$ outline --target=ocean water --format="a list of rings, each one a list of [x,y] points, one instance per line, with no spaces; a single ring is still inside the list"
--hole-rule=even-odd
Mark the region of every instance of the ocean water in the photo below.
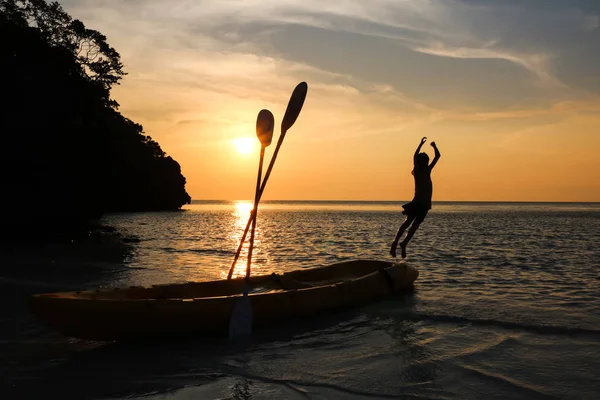
[[[600,399],[600,203],[436,203],[409,245],[407,262],[421,271],[413,292],[355,309],[256,331],[250,342],[240,344],[214,338],[138,345],[105,344],[66,338],[44,327],[27,311],[26,298],[33,293],[96,287],[111,287],[226,278],[250,212],[250,202],[193,202],[182,212],[107,215],[103,222],[119,232],[65,244],[5,248],[0,255],[0,308],[0,398],[5,399],[317,399]],[[357,258],[391,259],[388,248],[402,219],[401,202],[289,202],[262,202],[259,209],[252,272],[258,274],[312,267]],[[235,268],[238,275],[245,269],[245,251]]]

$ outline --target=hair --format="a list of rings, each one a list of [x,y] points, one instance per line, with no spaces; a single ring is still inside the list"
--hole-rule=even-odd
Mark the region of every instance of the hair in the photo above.
[[[414,175],[415,174],[415,170],[418,170],[422,168],[427,168],[429,163],[429,156],[425,153],[419,153],[418,155],[417,153],[415,164],[413,169],[410,174]]]
[[[429,156],[425,153],[422,152],[418,154],[416,158],[416,167],[419,168],[427,167],[429,163]]]

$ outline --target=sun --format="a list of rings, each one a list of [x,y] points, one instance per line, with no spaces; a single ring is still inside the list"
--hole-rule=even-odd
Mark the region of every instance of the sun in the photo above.
[[[250,153],[254,151],[255,145],[255,140],[252,138],[248,138],[243,137],[239,138],[233,139],[233,143],[235,147],[239,153],[245,155]]]

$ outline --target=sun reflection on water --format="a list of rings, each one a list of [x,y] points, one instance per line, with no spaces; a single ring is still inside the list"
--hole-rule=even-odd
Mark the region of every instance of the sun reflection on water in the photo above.
[[[248,218],[253,207],[253,206],[252,202],[248,201],[237,201],[235,204],[234,215],[240,217],[245,217],[246,219],[245,221],[240,221],[244,223],[243,224],[242,228],[245,227],[246,222],[247,224],[247,218]]]
[[[232,214],[235,218],[235,220],[230,233],[230,238],[235,250],[237,250],[253,208],[253,203],[249,201],[237,201],[234,205],[234,209]],[[246,236],[246,238],[233,272],[232,277],[241,277],[245,276],[247,263],[248,249],[250,237],[250,229]],[[253,261],[251,267],[251,274],[255,274],[257,266],[256,267],[255,257],[259,250],[260,242],[259,235],[260,229],[257,224],[255,233],[253,252]],[[229,271],[221,271],[221,275],[222,279],[226,279]]]

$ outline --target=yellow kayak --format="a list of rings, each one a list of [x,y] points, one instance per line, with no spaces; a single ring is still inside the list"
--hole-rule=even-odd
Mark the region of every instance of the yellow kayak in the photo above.
[[[137,341],[146,339],[188,337],[207,335],[227,335],[230,318],[235,302],[240,298],[244,285],[244,278],[238,279],[156,285],[149,287],[136,287],[41,294],[33,295],[30,299],[30,306],[35,315],[48,326],[67,336],[83,339],[102,341]],[[249,279],[250,290],[249,296],[254,327],[278,324],[286,319],[311,316],[350,307],[360,306],[412,287],[419,274],[418,269],[407,264],[373,260],[354,260],[316,268],[296,270],[287,273],[255,276]]]

